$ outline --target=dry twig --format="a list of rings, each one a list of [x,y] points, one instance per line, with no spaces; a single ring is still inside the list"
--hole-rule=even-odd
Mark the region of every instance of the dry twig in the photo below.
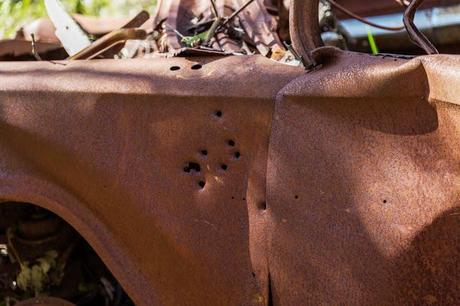
[[[34,33],[32,33],[31,36],[32,52],[34,56],[37,61],[42,61],[42,59],[39,54],[37,50],[36,42]]]

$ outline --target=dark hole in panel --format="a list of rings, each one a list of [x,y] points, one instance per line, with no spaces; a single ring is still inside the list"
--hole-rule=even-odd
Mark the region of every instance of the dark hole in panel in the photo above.
[[[195,64],[190,68],[193,70],[198,70],[202,68],[202,65],[200,64]]]
[[[179,66],[171,66],[170,69],[172,71],[177,71],[181,69]]]
[[[189,173],[193,171],[198,172],[202,171],[201,170],[201,168],[199,164],[195,162],[189,162],[185,168],[184,166],[184,172],[185,172]]]
[[[206,182],[204,181],[199,181],[198,185],[202,188],[204,188],[206,184]]]
[[[261,210],[265,210],[267,209],[267,205],[265,201],[263,201],[258,204],[258,208]]]

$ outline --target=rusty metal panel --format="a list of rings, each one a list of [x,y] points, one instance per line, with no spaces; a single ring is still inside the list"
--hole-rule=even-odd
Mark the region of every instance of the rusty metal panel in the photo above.
[[[316,10],[294,10],[290,21],[294,47],[309,63],[309,70],[279,64],[261,56],[163,58],[159,55],[151,59],[7,63],[0,64],[0,198],[5,201],[35,203],[61,216],[87,239],[138,305],[379,305],[457,304],[459,297],[460,226],[458,129],[459,109],[460,57],[433,55],[410,60],[391,55],[373,56],[321,47]],[[173,1],[172,28],[179,28],[184,20]],[[318,0],[294,3],[292,8],[316,8]],[[202,3],[195,2],[186,9],[197,10]]]
[[[32,57],[31,53],[32,45],[30,41],[23,40],[17,39],[6,39],[4,40],[0,40],[0,61],[8,60],[13,59],[18,60],[22,58]],[[36,47],[42,55],[46,58],[48,54],[54,54],[52,55],[58,58],[60,57],[56,55],[61,55],[61,53],[66,53],[60,51],[61,48],[59,44],[49,43],[37,43]]]
[[[455,72],[460,63],[460,58],[453,56],[426,57],[408,62],[392,58],[383,58],[324,50],[322,68],[316,72],[304,75],[284,88],[278,96],[274,117],[268,162],[267,209],[270,271],[274,305],[297,305],[305,303],[311,305],[424,305],[429,304],[454,305],[460,300],[459,283],[460,224],[459,181],[459,99],[454,93],[460,81],[460,75]]]
[[[455,72],[460,63],[457,56],[422,57],[411,61],[342,52],[328,48],[315,51],[315,57],[321,60],[321,68],[308,73],[255,56],[243,57],[76,62],[20,64],[7,62],[0,66],[0,194],[3,200],[35,203],[56,213],[70,223],[91,243],[137,304],[244,305],[352,304],[416,304],[436,302],[453,305],[458,299],[459,209],[458,97],[456,91],[460,76]]]
[[[53,211],[70,223],[92,244],[137,304],[245,305],[252,304],[296,305],[301,304],[414,304],[436,301],[446,305],[458,300],[459,208],[458,98],[456,90],[460,77],[454,68],[460,65],[456,56],[431,56],[408,61],[390,57],[375,57],[325,48],[314,52],[323,66],[306,74],[301,69],[281,65],[258,56],[242,57],[79,62],[3,63],[0,67],[0,193],[3,200],[35,203]]]
[[[275,95],[285,84],[303,73],[302,69],[282,65],[261,57],[248,57],[209,58],[79,62],[1,63],[0,68],[0,195],[4,200],[34,203],[57,213],[77,229],[93,246],[138,305],[238,305],[259,304],[263,299],[260,286],[253,268],[250,245],[251,235],[248,207],[257,199],[264,198],[268,142]]]

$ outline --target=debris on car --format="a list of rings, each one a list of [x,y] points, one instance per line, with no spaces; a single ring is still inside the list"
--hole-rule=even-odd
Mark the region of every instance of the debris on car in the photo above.
[[[280,62],[293,65],[300,65],[302,60],[292,47],[289,32],[289,1],[235,0],[215,1],[194,0],[185,2],[178,0],[159,0],[154,16],[150,18],[147,12],[141,12],[132,19],[97,18],[78,15],[70,16],[65,11],[58,0],[46,0],[48,11],[51,20],[43,18],[21,28],[14,40],[5,40],[0,43],[0,59],[5,60],[62,59],[125,58],[167,56],[208,55],[243,55],[260,54]],[[369,39],[376,40],[375,50],[385,52],[402,52],[414,50],[407,37],[402,21],[402,14],[393,12],[404,10],[404,4],[398,3],[360,7],[356,5],[357,0],[349,0],[337,2],[333,0],[320,0],[319,11],[320,26],[325,44],[335,46],[346,50],[367,51],[371,49]],[[428,2],[422,7],[427,11],[420,11],[417,16],[422,16],[422,30],[443,50],[447,48],[453,50],[452,46],[460,42],[452,31],[460,26],[455,24],[455,19],[449,17],[457,10],[458,1],[443,2],[444,7],[433,9],[434,2]],[[423,16],[431,16],[431,23]],[[372,29],[366,28],[363,23],[369,24]],[[445,23],[439,23],[441,15]],[[380,13],[389,15],[374,16]]]
[[[153,55],[174,56],[193,54],[206,54],[241,55],[259,54],[282,62],[300,64],[286,46],[286,42],[282,41],[278,33],[281,29],[279,25],[287,23],[286,16],[281,17],[278,8],[273,6],[267,6],[265,2],[260,0],[192,1],[185,2],[177,0],[162,0],[158,2],[156,14],[149,21],[145,11],[141,13],[128,23],[118,28],[114,28],[104,37],[100,37],[89,45],[89,34],[100,33],[93,25],[92,33],[87,32],[88,24],[91,20],[67,14],[57,0],[47,0],[48,13],[55,26],[51,26],[47,20],[38,21],[29,26],[23,27],[16,40],[27,46],[27,42],[34,40],[38,51],[43,59],[51,59],[44,43],[50,43],[58,50],[57,44],[61,44],[67,52],[69,59],[149,57]],[[83,48],[90,48],[91,56],[81,56],[77,51],[81,52]],[[12,55],[0,46],[0,54]],[[125,48],[116,48],[127,41]],[[130,29],[142,26],[142,30],[128,30]],[[79,40],[83,42],[79,46],[75,46]],[[112,21],[112,24],[121,24],[116,22]],[[96,48],[100,51],[91,51]],[[61,56],[54,59],[63,59]]]

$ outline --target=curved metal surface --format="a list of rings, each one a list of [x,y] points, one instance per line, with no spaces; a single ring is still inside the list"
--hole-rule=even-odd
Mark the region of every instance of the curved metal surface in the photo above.
[[[458,181],[460,177],[458,125],[460,100],[455,94],[460,78],[454,67],[460,67],[460,58],[451,56],[429,57],[407,61],[327,51],[322,58],[323,67],[318,71],[301,77],[282,90],[277,101],[270,142],[267,197],[271,223],[268,230],[271,234],[270,269],[273,283],[274,305],[297,305],[305,300],[310,305],[412,305],[432,304],[454,305],[460,298],[460,294],[455,288],[458,284],[460,241],[459,197]]]
[[[293,46],[295,50],[301,57],[306,68],[310,69],[322,63],[316,63],[311,54],[313,50],[323,45],[321,37],[321,31],[318,20],[318,10],[319,0],[292,0],[290,8],[290,34]],[[404,25],[408,33],[411,40],[428,54],[437,54],[439,53],[432,43],[426,37],[421,31],[419,31],[414,23],[415,12],[424,2],[424,0],[413,0],[407,7],[404,16]],[[346,11],[347,10],[332,0],[331,4],[336,7]],[[366,23],[369,22],[354,14],[354,17]],[[386,28],[389,29],[397,30],[401,28]],[[383,27],[379,25],[378,27]]]
[[[412,42],[424,50],[428,54],[437,54],[439,53],[436,48],[420,30],[418,30],[414,22],[415,14],[418,8],[423,4],[424,0],[412,0],[405,11],[403,21],[410,38]]]
[[[458,283],[460,253],[459,152],[460,101],[456,89],[460,82],[460,59],[455,56],[430,56],[407,61],[389,57],[377,57],[322,48],[312,54],[322,62],[322,68],[305,74],[302,69],[284,66],[261,57],[227,57],[47,63],[1,63],[0,72],[0,198],[10,201],[29,202],[45,207],[64,218],[89,241],[138,305],[308,305],[331,304],[362,305],[389,304],[401,305],[431,303],[452,304],[460,299]]]
[[[302,74],[303,70],[275,63],[262,57],[205,58],[115,61],[67,62],[56,64],[47,62],[20,64],[3,62],[0,68],[0,197],[6,200],[29,202],[42,206],[58,214],[76,228],[92,245],[138,305],[236,305],[259,304],[263,292],[252,267],[264,266],[263,257],[251,257],[250,240],[256,239],[250,228],[248,206],[265,196],[265,176],[269,134],[275,94],[288,82]],[[202,65],[201,69],[191,68],[198,64]]]
[[[104,36],[93,43],[79,52],[70,57],[69,60],[87,60],[92,59],[112,49],[117,46],[121,49],[120,45],[123,46],[127,40],[134,39],[142,40],[146,38],[147,34],[145,30],[141,29],[127,28],[122,28],[114,31]]]
[[[319,0],[292,0],[289,12],[289,26],[290,36],[294,49],[301,57],[306,69],[317,65],[311,55],[312,50],[317,48],[323,46],[319,24],[318,10]]]

